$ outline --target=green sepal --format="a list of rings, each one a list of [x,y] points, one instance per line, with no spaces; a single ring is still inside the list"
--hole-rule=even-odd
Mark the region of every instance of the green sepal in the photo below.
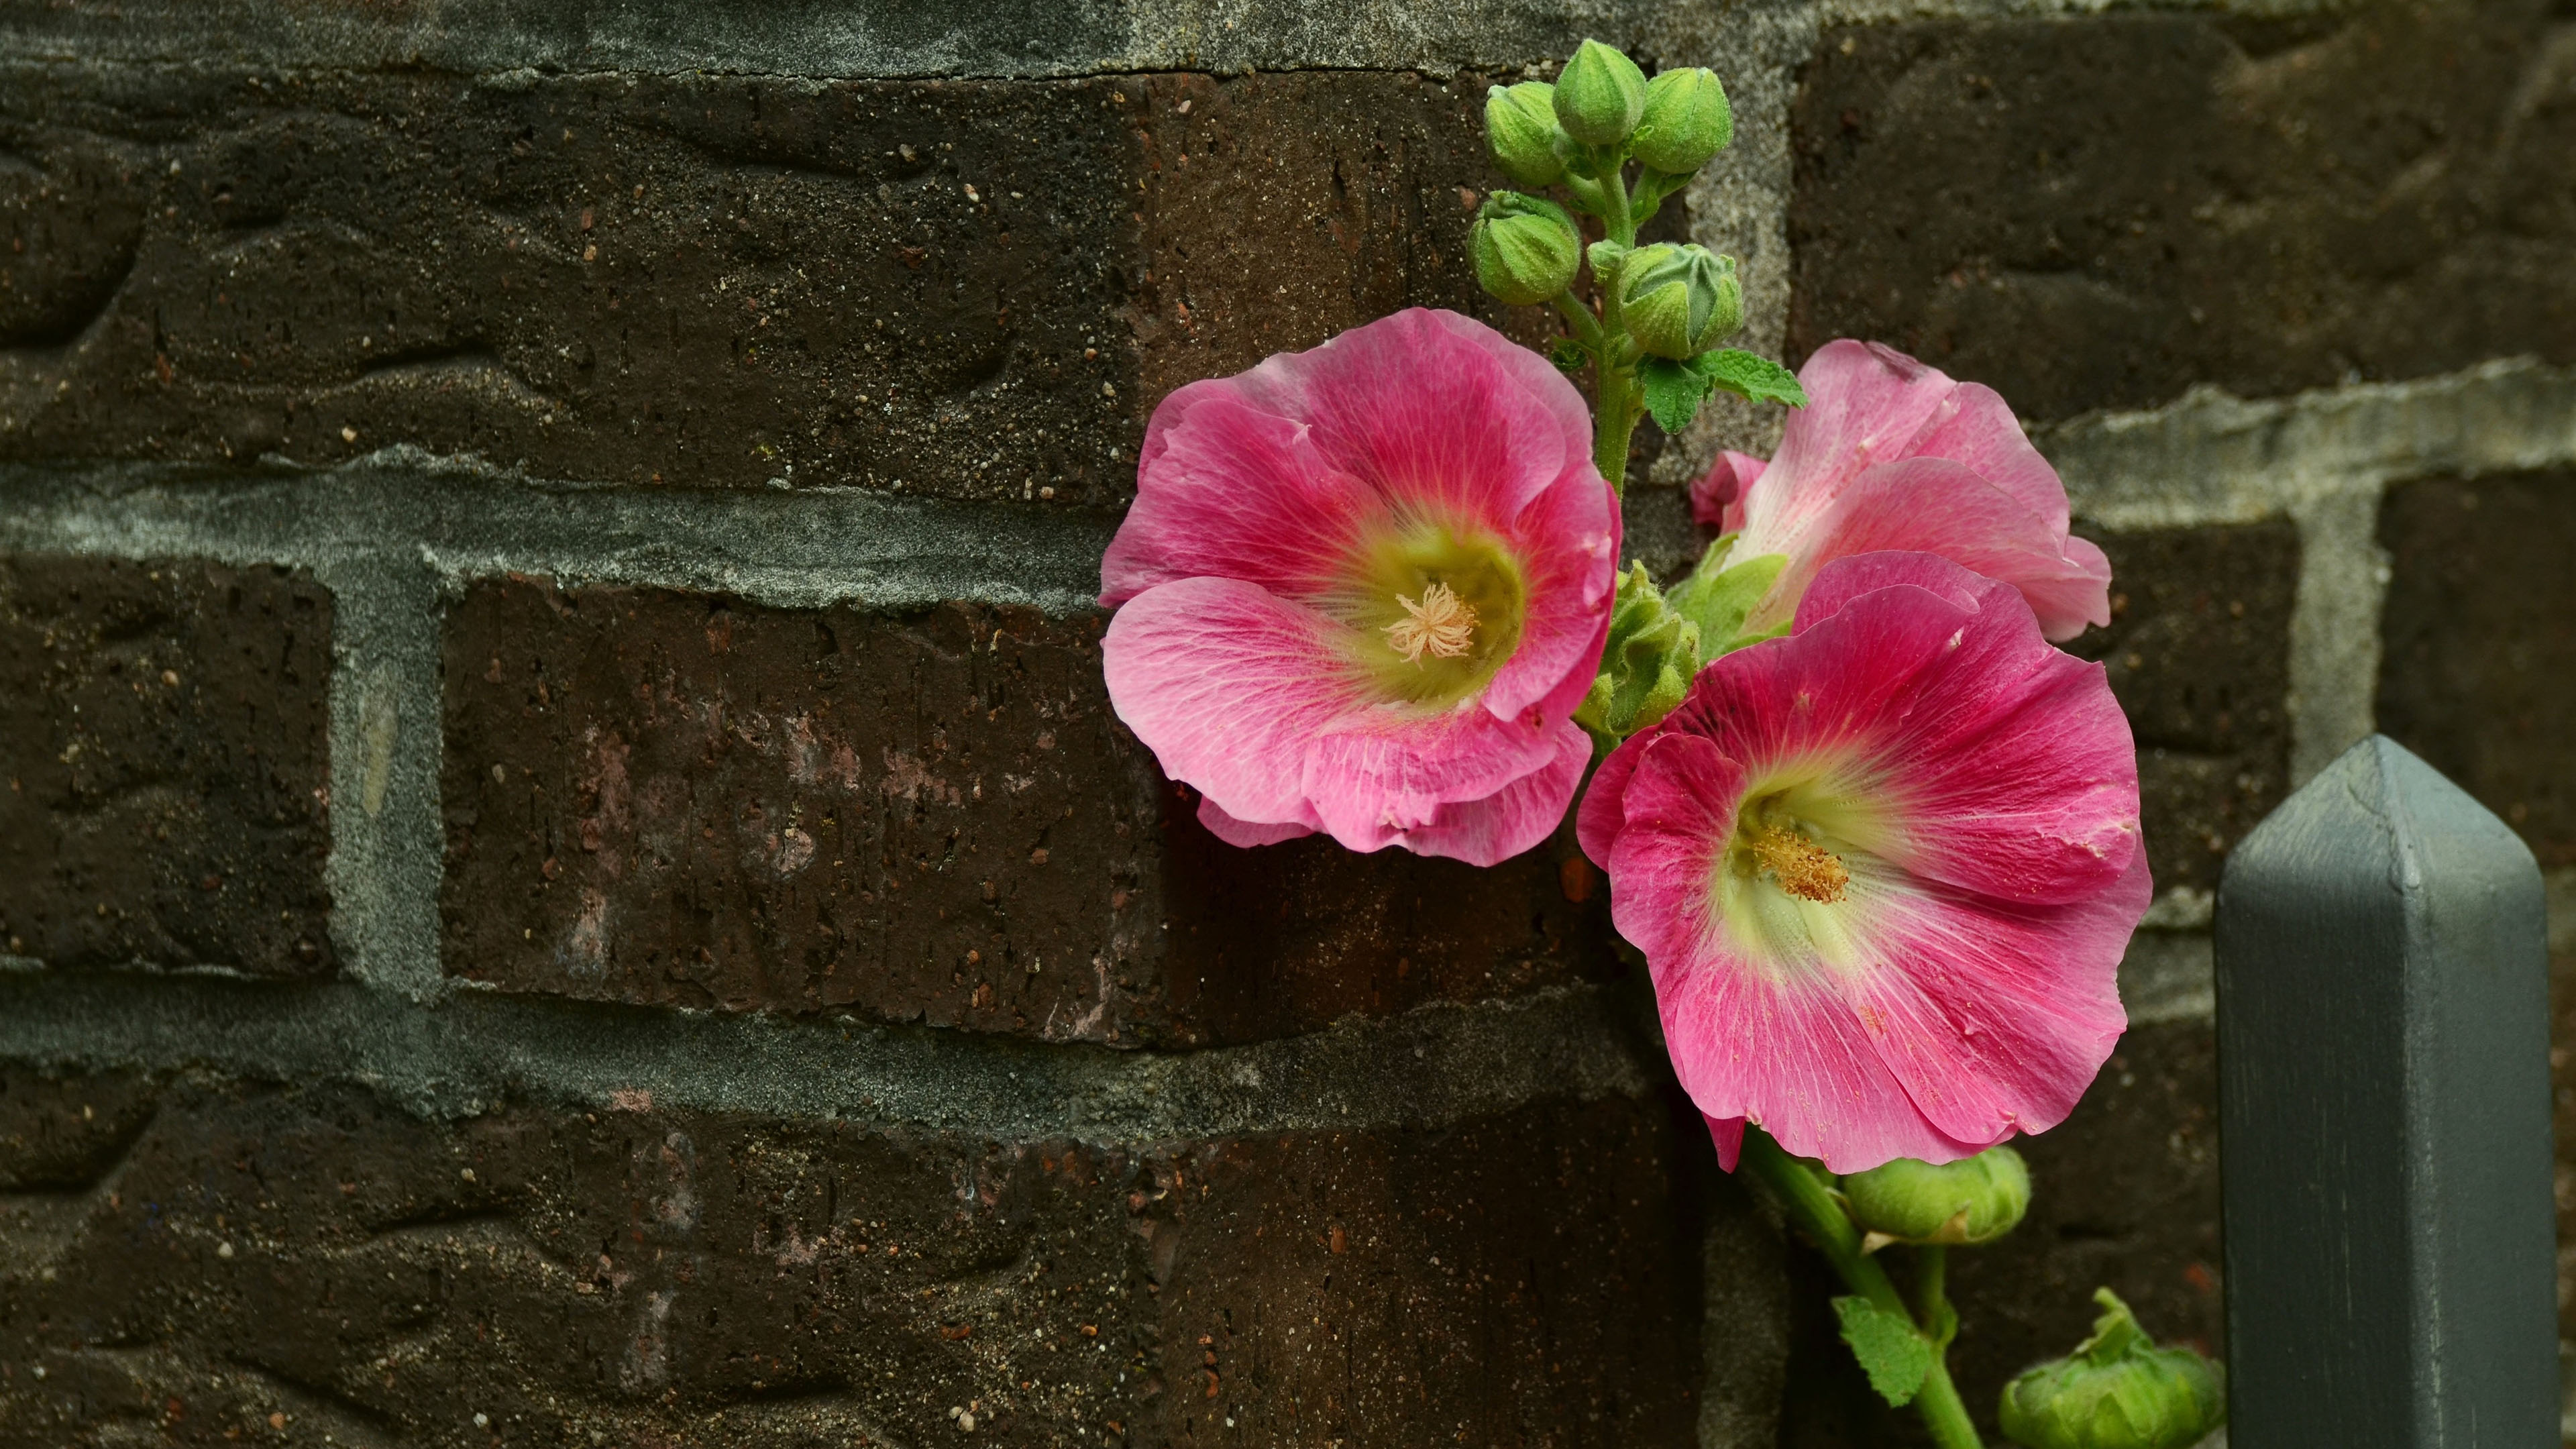
[[[1800,408],[1807,405],[1808,399],[1794,373],[1780,364],[1741,349],[1716,349],[1691,358],[1690,366],[1708,380],[1711,386],[1755,402],[1777,402]]]
[[[1711,544],[1691,576],[1672,588],[1666,600],[1675,611],[1697,625],[1704,647],[1704,658],[1712,659],[1786,632],[1787,624],[1747,633],[1744,627],[1747,617],[1771,589],[1788,562],[1786,555],[1770,554],[1737,561],[1731,558],[1737,535],[1728,534]]]
[[[1677,435],[1686,427],[1711,389],[1710,382],[1689,366],[1658,357],[1647,357],[1639,365],[1638,378],[1646,411],[1667,435]]]
[[[2188,1449],[2226,1421],[2225,1380],[2218,1366],[2185,1347],[2156,1348],[2125,1304],[2106,1288],[2093,1295],[2106,1312],[2095,1322],[2093,1334],[2068,1357],[2031,1367],[2005,1386],[1997,1419],[2007,1438],[2027,1449]]]
[[[1641,563],[1621,574],[1600,670],[1574,716],[1603,750],[1656,723],[1681,702],[1700,663],[1700,632],[1695,624],[1671,610]]]
[[[1874,1389],[1893,1406],[1901,1407],[1910,1402],[1928,1377],[1934,1358],[1932,1346],[1907,1316],[1880,1307],[1864,1297],[1846,1295],[1831,1300],[1841,1324],[1841,1336],[1851,1348]]]

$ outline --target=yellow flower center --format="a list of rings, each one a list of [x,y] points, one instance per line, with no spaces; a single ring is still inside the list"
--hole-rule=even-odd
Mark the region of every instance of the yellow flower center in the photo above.
[[[1851,876],[1841,858],[1798,831],[1766,823],[1746,833],[1743,848],[1755,867],[1769,874],[1785,892],[1808,901],[1830,905],[1842,901]]]
[[[1396,598],[1409,616],[1383,627],[1389,646],[1418,668],[1425,652],[1443,660],[1466,656],[1473,642],[1478,615],[1447,583],[1435,582],[1425,589],[1419,602],[1400,594]]]

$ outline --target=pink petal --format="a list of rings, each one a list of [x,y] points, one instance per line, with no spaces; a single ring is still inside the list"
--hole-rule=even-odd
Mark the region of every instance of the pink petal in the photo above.
[[[2064,1120],[2115,1046],[2127,1025],[2116,987],[2117,969],[2135,925],[2151,898],[2151,879],[2141,852],[2118,883],[2097,895],[2058,907],[2012,908],[1936,886],[1902,892],[1882,927],[1881,968],[1846,982],[1846,998],[1860,1019],[1873,1024],[1878,1052],[1938,1131],[1965,1140],[1997,1140],[2014,1132],[2042,1132]]]
[[[1746,1123],[1742,1117],[1723,1119],[1708,1117],[1703,1113],[1703,1120],[1710,1134],[1722,1170],[1732,1173],[1739,1165]]]
[[[1230,845],[1247,848],[1273,844],[1315,833],[1320,827],[1319,823],[1260,823],[1238,820],[1218,806],[1212,798],[1201,794],[1196,814],[1199,820],[1216,837]]]
[[[1567,720],[1545,730],[1469,707],[1424,717],[1389,708],[1349,716],[1307,744],[1301,790],[1325,829],[1352,850],[1374,850],[1443,824],[1446,806],[1485,799],[1524,777],[1558,765],[1567,732],[1583,733]],[[1574,787],[1570,780],[1557,804],[1560,817]]]
[[[1616,495],[1594,474],[1562,481],[1539,497],[1515,520],[1510,536],[1521,565],[1527,600],[1520,639],[1512,655],[1487,685],[1482,699],[1489,712],[1508,718],[1534,711],[1549,719],[1565,719],[1580,703],[1595,676],[1609,627],[1621,531]]]
[[[1708,472],[1692,484],[1689,495],[1694,523],[1724,532],[1743,526],[1742,496],[1768,467],[1764,460],[1730,450],[1722,452]]]
[[[1945,459],[1919,458],[1877,466],[1860,475],[1811,526],[1804,549],[1747,623],[1760,628],[1788,617],[1818,569],[1836,559],[1874,551],[1903,550],[1937,555],[1986,577],[2013,584],[2038,613],[2045,636],[2055,641],[2075,637],[2089,624],[2108,624],[2109,566],[2096,546],[2066,537],[2062,493],[2055,525],[1963,464]]]
[[[1378,494],[1325,460],[1302,423],[1249,406],[1231,378],[1192,383],[1167,397],[1151,420],[1137,498],[1104,556],[1102,604],[1113,607],[1158,584],[1201,575],[1243,579],[1289,599],[1312,598],[1336,582],[1362,528],[1385,513]]]
[[[1156,586],[1128,601],[1113,618],[1103,641],[1103,662],[1111,699],[1119,716],[1155,754],[1167,777],[1195,786],[1227,816],[1252,825],[1313,825],[1315,818],[1302,788],[1307,744],[1359,706],[1331,642],[1340,627],[1251,583],[1221,578],[1192,578]]]
[[[1557,754],[1551,763],[1515,780],[1488,797],[1443,805],[1430,824],[1407,832],[1402,844],[1420,853],[1459,859],[1478,866],[1492,866],[1530,849],[1547,839],[1562,821],[1591,756],[1591,741],[1581,728],[1566,720],[1556,727]]]

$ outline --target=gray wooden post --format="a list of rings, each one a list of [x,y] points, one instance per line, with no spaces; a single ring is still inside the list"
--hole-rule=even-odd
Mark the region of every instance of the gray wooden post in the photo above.
[[[2234,1449],[2555,1449],[2558,1429],[2547,976],[2543,891],[2534,858],[2502,822],[2404,748],[2378,736],[2357,745],[2295,794],[2239,845],[2224,874],[2215,921],[2232,1442]]]

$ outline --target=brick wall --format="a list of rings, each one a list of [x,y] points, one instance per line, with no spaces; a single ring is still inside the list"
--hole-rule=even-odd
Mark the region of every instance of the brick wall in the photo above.
[[[2163,1333],[2221,1346],[2208,911],[2226,849],[2288,791],[2374,726],[2409,743],[2525,831],[2576,931],[2576,653],[2564,563],[2576,526],[2576,20],[2562,4],[2059,6],[2046,0],[1705,4],[832,5],[398,8],[0,2],[0,812],[0,1444],[1842,1444],[1908,1432],[1867,1397],[1815,1309],[1817,1269],[1716,1166],[1661,1063],[1644,984],[1608,951],[1602,889],[1565,838],[1492,872],[1303,842],[1246,853],[1215,844],[1105,707],[1091,594],[1150,407],[1169,388],[1415,302],[1537,330],[1476,296],[1462,242],[1482,190],[1481,91],[1597,33],[1652,61],[1714,65],[1737,101],[1739,140],[1667,224],[1745,260],[1752,346],[1796,359],[1834,335],[1883,337],[2013,400],[2118,569],[2114,623],[2073,646],[2105,662],[2138,735],[2158,902],[2122,973],[2135,1028],[2072,1122],[2031,1145],[2039,1201],[2020,1234],[1960,1259],[1960,1374],[1978,1411],[2021,1363],[2072,1344],[2106,1281]],[[1728,408],[1639,450],[1632,547],[1670,567],[1690,544],[1677,484],[1722,445],[1767,449],[1777,419]],[[2576,944],[2561,939],[2562,1034],[2576,1045]]]

